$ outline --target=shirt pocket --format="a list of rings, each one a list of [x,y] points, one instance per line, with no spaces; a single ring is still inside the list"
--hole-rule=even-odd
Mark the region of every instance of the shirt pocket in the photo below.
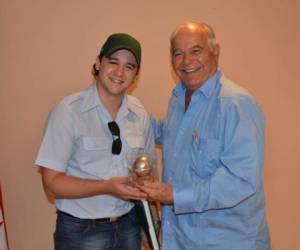
[[[104,137],[96,137],[86,136],[82,138],[83,144],[84,149],[88,151],[100,150],[104,150],[108,148],[109,148],[109,140],[108,140]]]
[[[191,163],[192,172],[196,174],[196,176],[205,178],[215,173],[215,172],[218,168],[220,165],[220,159],[219,161],[221,150],[221,143],[218,139],[199,138],[199,140],[194,140],[192,146],[192,165]]]
[[[84,136],[81,139],[80,161],[79,168],[84,172],[88,174],[94,175],[98,177],[102,177],[104,178],[109,176],[111,163],[111,153],[112,141],[105,137]]]
[[[127,148],[126,155],[128,165],[132,165],[136,158],[141,155],[144,154],[145,154],[145,141],[144,137],[141,134],[129,133],[126,135],[126,139],[125,139],[128,146]]]

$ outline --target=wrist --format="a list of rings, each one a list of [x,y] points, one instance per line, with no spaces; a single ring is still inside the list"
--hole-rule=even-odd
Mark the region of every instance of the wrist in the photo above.
[[[111,195],[111,179],[106,179],[108,180],[98,180],[99,184],[99,188],[100,188],[102,194],[107,195]]]

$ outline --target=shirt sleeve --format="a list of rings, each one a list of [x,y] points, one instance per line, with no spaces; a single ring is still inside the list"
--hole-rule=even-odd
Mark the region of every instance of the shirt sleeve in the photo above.
[[[231,103],[225,106],[224,113],[222,120],[222,138],[224,145],[219,158],[219,165],[216,171],[210,176],[206,178],[200,178],[195,182],[188,184],[184,184],[174,185],[174,207],[175,213],[179,213],[201,212],[214,209],[220,209],[233,207],[250,197],[261,188],[262,171],[264,152],[264,118],[262,113],[258,106],[248,96],[240,99],[235,103]]]
[[[158,144],[162,144],[163,136],[163,120],[159,121],[158,121],[152,116],[150,116],[151,126],[152,124],[152,129],[154,133],[155,143]]]
[[[151,116],[147,116],[145,124],[144,132],[145,144],[145,153],[149,155],[151,160],[152,159],[155,163],[156,159],[156,156],[154,138],[154,133],[152,123],[152,119],[154,119],[149,117]]]
[[[73,130],[74,123],[71,110],[64,104],[60,103],[49,113],[45,128],[44,134],[40,148],[36,159],[35,164],[36,165],[52,169],[58,171],[65,172],[67,165],[72,153],[73,140],[74,134],[74,128]]]

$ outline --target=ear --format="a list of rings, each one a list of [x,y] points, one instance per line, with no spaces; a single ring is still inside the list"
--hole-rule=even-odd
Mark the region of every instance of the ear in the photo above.
[[[99,72],[100,68],[100,63],[101,65],[99,58],[99,56],[96,57],[95,66],[96,70],[98,70]]]
[[[218,63],[220,52],[220,45],[218,44],[217,43],[213,50],[213,53],[216,60]]]

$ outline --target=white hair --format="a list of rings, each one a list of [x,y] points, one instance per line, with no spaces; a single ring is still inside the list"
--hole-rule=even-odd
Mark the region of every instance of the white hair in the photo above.
[[[198,27],[202,28],[205,32],[207,40],[208,45],[211,50],[215,48],[217,44],[215,33],[212,27],[205,23],[199,22],[193,22],[189,21],[181,24],[173,31],[170,37],[170,43],[172,44],[173,41],[177,34],[177,33],[181,27],[190,27],[194,28]]]

